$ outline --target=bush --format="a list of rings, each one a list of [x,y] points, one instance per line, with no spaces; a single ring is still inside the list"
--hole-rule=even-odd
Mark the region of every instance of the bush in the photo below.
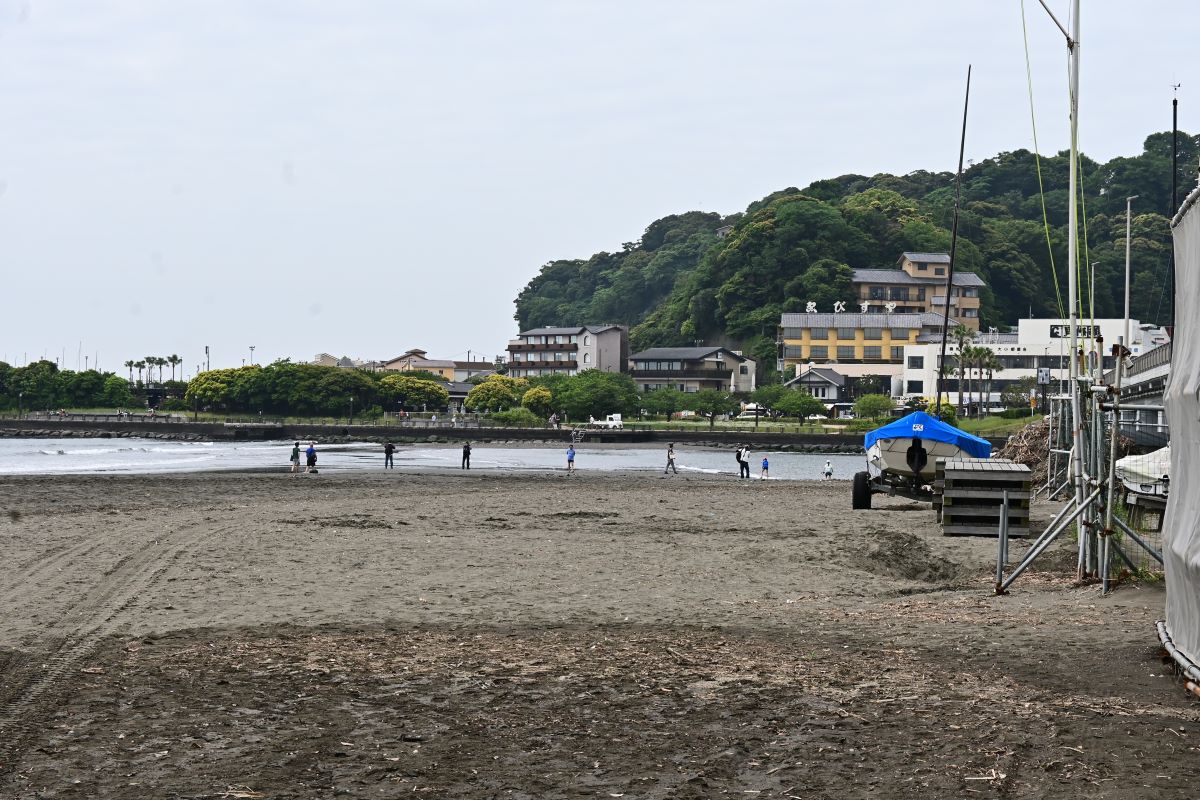
[[[527,408],[519,407],[513,409],[492,413],[491,418],[496,424],[506,427],[514,427],[525,428],[541,426],[545,424],[542,419]]]

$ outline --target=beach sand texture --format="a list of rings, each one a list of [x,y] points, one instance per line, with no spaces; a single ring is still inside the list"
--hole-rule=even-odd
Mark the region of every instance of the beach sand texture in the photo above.
[[[1064,541],[1005,597],[992,597],[995,540],[943,537],[928,506],[876,497],[877,510],[851,513],[848,482],[790,483],[698,476],[499,474],[420,476],[379,471],[323,475],[249,474],[0,478],[0,609],[0,798],[444,797],[813,798],[898,797],[1188,797],[1200,776],[1200,710],[1160,662],[1152,622],[1162,614],[1162,587],[1129,585],[1109,598],[1072,582],[1073,548]],[[1034,519],[1047,519],[1055,507],[1039,506]]]

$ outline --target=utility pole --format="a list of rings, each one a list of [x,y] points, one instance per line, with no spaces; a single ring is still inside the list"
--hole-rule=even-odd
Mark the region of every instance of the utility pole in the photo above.
[[[254,354],[255,346],[249,346],[250,356],[250,364],[253,365],[254,363]]]

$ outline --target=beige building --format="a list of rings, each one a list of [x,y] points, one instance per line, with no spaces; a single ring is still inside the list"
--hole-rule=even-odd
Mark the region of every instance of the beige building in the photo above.
[[[898,377],[904,370],[904,347],[917,344],[921,337],[941,333],[942,318],[934,313],[844,313],[782,314],[778,333],[778,369],[785,374],[793,374],[798,366],[836,364],[836,371],[843,376],[889,375]]]
[[[855,269],[853,279],[856,301],[860,309],[866,303],[866,312],[887,312],[890,307],[892,313],[931,313],[943,314],[946,306],[946,280],[950,259],[948,254],[904,252],[899,261],[899,269]],[[980,293],[987,284],[975,273],[956,271],[949,300],[951,323],[960,323],[974,330],[979,330]]]
[[[611,372],[625,372],[628,360],[628,328],[617,325],[604,326],[550,327],[533,329],[521,332],[516,339],[509,342],[507,349],[509,375],[513,377],[532,377],[552,375],[573,375],[589,369]]]

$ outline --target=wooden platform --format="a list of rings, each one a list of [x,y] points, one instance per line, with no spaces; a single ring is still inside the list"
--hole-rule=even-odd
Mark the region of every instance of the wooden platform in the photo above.
[[[939,513],[945,535],[998,536],[1004,492],[1008,492],[1008,524],[1010,537],[1019,538],[1029,536],[1029,508],[1032,496],[1032,477],[1029,467],[1004,459],[959,459],[937,459],[936,466],[934,507]]]

